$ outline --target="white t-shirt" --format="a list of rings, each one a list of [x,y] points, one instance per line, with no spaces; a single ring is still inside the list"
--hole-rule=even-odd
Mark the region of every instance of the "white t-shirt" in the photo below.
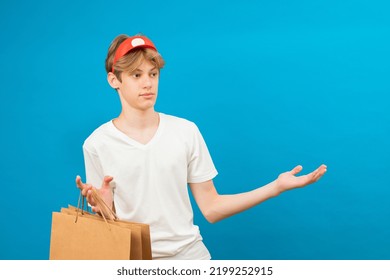
[[[214,178],[217,173],[206,145],[196,125],[191,122],[181,118],[159,113],[160,118],[159,127],[150,142],[144,145],[130,138],[115,127],[112,121],[105,123],[94,131],[86,140],[83,146],[86,170],[87,183],[99,188],[105,175],[114,177],[112,183],[116,213],[120,219],[150,224],[153,259],[210,259],[210,255],[203,243],[198,227],[193,224],[193,213],[188,192],[188,183],[201,183]]]

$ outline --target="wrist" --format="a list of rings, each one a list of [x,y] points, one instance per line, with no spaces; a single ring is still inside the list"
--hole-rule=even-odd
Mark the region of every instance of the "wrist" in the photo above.
[[[275,197],[280,195],[283,191],[277,179],[275,180],[274,181],[270,183],[270,193],[272,197]]]

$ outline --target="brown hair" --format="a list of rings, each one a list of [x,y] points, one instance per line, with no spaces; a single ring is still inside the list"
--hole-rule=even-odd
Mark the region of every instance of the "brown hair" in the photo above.
[[[153,49],[149,48],[138,48],[131,51],[116,61],[113,74],[114,73],[120,82],[122,72],[131,73],[145,60],[149,61],[151,63],[160,70],[164,67],[165,63],[162,57],[158,52]],[[110,45],[105,62],[106,73],[112,72],[112,64],[116,51],[121,43],[126,40],[130,36],[122,34],[118,36],[114,39]]]

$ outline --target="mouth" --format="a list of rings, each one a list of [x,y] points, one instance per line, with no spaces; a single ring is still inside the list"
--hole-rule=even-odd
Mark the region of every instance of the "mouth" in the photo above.
[[[149,96],[149,98],[154,96],[154,93],[143,93],[145,94],[140,94],[141,97],[145,97],[148,98]]]

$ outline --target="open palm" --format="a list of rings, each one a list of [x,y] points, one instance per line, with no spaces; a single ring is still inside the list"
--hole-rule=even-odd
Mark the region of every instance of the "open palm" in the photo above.
[[[303,170],[302,166],[298,165],[298,166],[294,167],[291,171],[285,172],[279,175],[277,180],[276,180],[279,192],[290,190],[295,188],[299,188],[313,183],[317,181],[324,175],[327,170],[327,165],[322,165],[312,172],[306,175],[296,176],[296,175]]]

